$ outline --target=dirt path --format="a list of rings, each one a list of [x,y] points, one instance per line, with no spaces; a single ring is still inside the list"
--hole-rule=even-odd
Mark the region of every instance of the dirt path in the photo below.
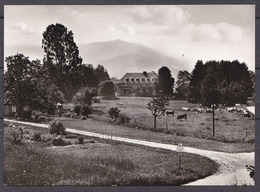
[[[215,174],[211,176],[186,184],[187,185],[235,185],[233,184],[240,185],[245,185],[243,184],[251,185],[255,184],[249,176],[249,172],[245,169],[245,165],[254,165],[254,158],[255,154],[254,152],[248,153],[229,153],[212,151],[193,148],[191,147],[183,147],[180,151],[184,152],[196,154],[207,157],[215,161],[220,164],[219,171]],[[66,131],[73,133],[94,137],[119,141],[129,143],[147,146],[152,147],[165,149],[175,151],[181,149],[176,145],[159,143],[140,140],[126,138],[120,137],[114,137],[107,135],[73,129],[67,128]],[[5,121],[27,125],[37,126],[38,127],[47,128],[48,125],[36,123],[18,121],[5,119]]]

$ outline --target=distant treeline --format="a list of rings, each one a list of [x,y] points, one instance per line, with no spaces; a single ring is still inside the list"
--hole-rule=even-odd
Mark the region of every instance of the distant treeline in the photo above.
[[[196,64],[191,74],[186,71],[181,71],[178,73],[177,82],[176,81],[177,87],[176,91],[177,93],[177,97],[183,97],[192,103],[199,102],[206,105],[214,103],[222,103],[228,105],[233,105],[236,103],[246,103],[248,98],[254,96],[254,76],[255,76],[253,71],[249,71],[247,65],[236,60],[232,61],[208,61],[204,64],[200,59]]]

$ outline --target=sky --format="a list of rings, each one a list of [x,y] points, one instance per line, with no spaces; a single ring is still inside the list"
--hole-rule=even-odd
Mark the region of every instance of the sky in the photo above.
[[[119,39],[130,42],[134,42],[160,51],[167,55],[180,59],[184,59],[189,62],[191,71],[197,60],[209,61],[210,60],[238,60],[247,64],[250,70],[255,70],[255,5],[177,5],[102,5],[52,6],[28,6],[6,5],[4,8],[4,45],[5,57],[16,54],[17,46],[23,50],[19,51],[31,59],[38,59],[42,60],[44,54],[41,47],[42,43],[42,35],[48,25],[57,23],[61,23],[73,32],[75,41],[78,46],[87,43],[109,41]],[[33,51],[30,49],[36,46]],[[83,64],[88,62],[83,60]]]

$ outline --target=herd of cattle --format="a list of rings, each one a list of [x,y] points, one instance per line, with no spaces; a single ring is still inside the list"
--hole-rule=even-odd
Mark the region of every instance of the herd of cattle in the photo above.
[[[222,105],[220,104],[217,106],[215,103],[214,105],[215,111],[217,111],[221,113],[224,111],[226,111],[230,113],[232,113],[234,112],[243,114],[245,119],[247,120],[247,119],[251,118],[252,115],[250,113],[247,109],[242,108],[240,104],[235,104],[235,106],[233,107],[226,107],[223,103]],[[200,113],[213,113],[213,105],[211,105],[211,108],[202,108],[202,105],[200,105],[199,108],[194,108],[182,107],[181,110],[184,111],[191,111],[196,112],[197,116]],[[165,114],[168,116],[174,116],[175,112],[174,110],[165,110],[163,114],[164,116]],[[187,120],[187,113],[185,113],[177,116],[177,120],[183,120],[183,119]],[[118,105],[125,105],[121,102],[119,102]]]
[[[226,106],[219,107],[213,106],[215,107],[216,107],[215,111],[217,111],[221,113],[224,111],[226,111],[230,113],[234,112],[238,113],[242,113],[243,114],[245,119],[251,118],[251,115],[249,111],[241,107],[240,104],[236,104],[235,107],[224,107]],[[195,114],[204,113],[213,113],[213,107],[212,105],[211,108],[207,108],[205,109],[200,106],[199,108],[195,108],[181,107],[182,111],[193,111],[197,113]],[[184,114],[178,115],[177,118],[179,120],[183,120],[183,119],[187,120],[187,115],[186,113]],[[173,117],[174,113],[174,110],[166,110],[165,113],[167,116],[172,115]]]

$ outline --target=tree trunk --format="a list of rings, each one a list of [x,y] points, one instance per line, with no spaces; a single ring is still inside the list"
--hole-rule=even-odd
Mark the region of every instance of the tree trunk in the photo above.
[[[154,115],[154,128],[156,128],[156,115]]]

